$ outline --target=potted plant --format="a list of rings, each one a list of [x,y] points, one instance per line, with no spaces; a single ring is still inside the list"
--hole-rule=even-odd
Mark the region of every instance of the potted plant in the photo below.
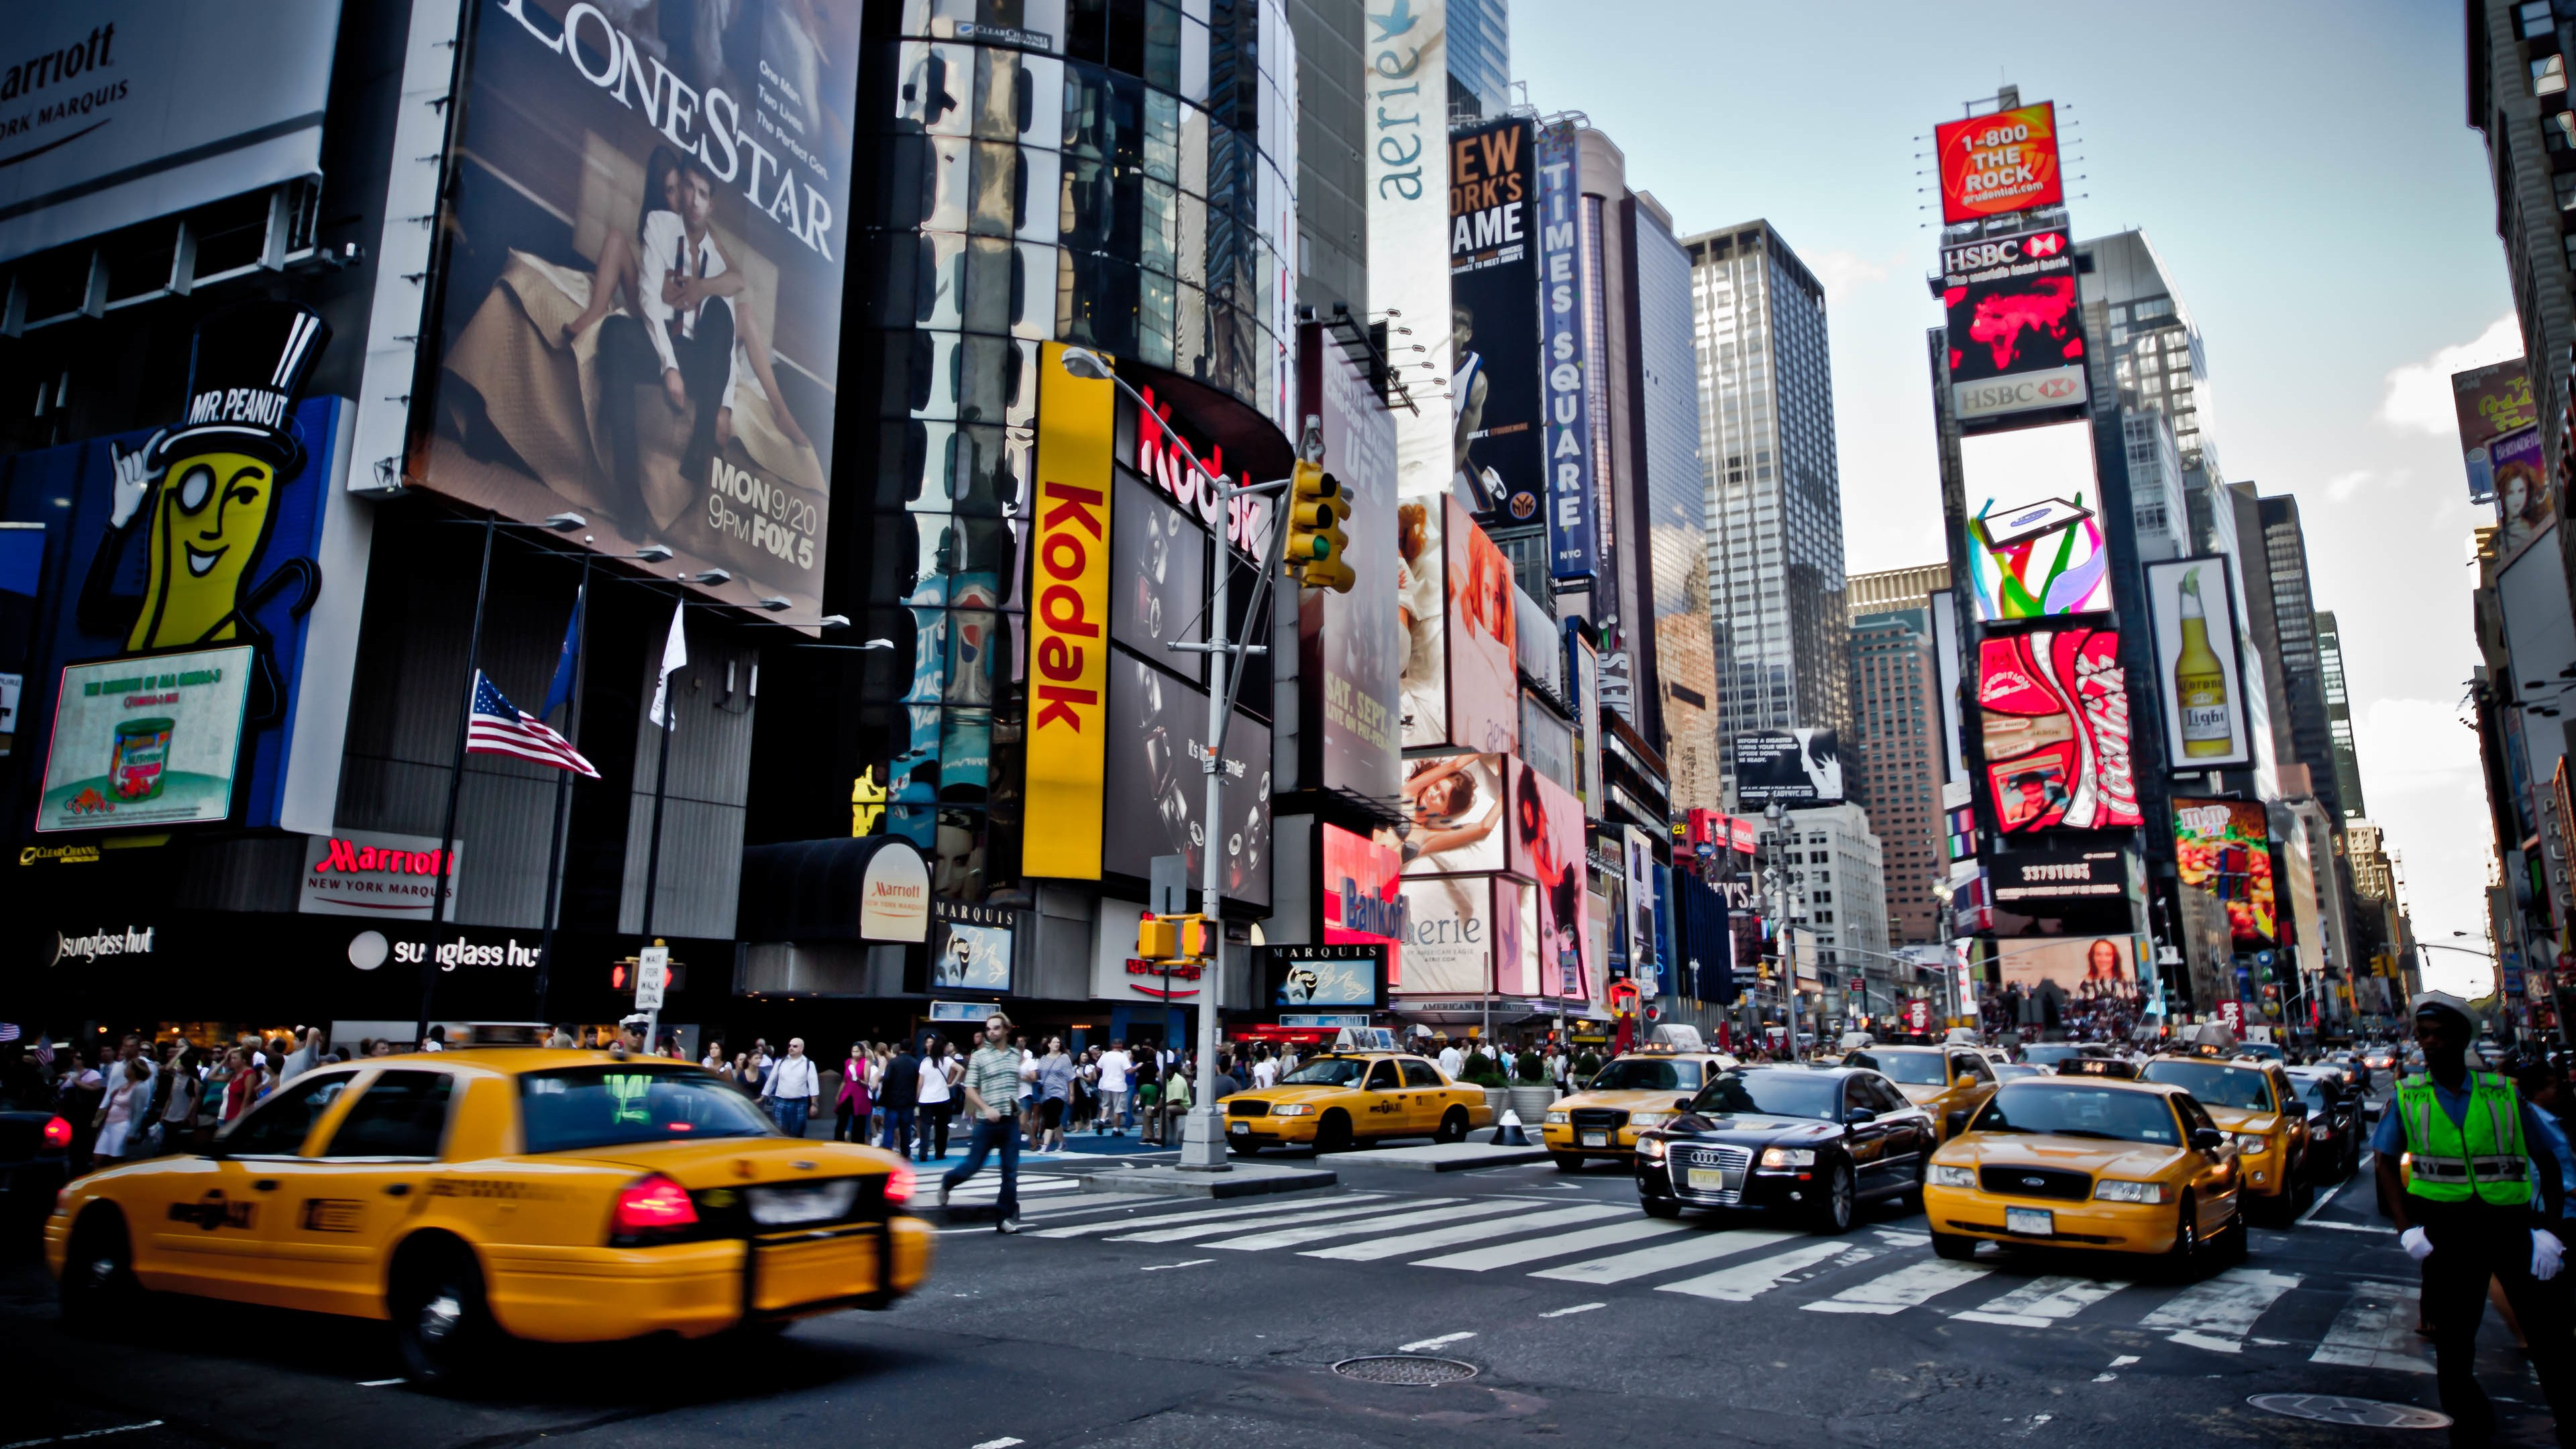
[[[1584,1089],[1604,1065],[1601,1057],[1588,1048],[1577,1054],[1572,1064],[1569,1082],[1571,1089],[1578,1092]]]
[[[1508,1102],[1508,1089],[1498,1058],[1480,1044],[1468,1056],[1463,1064],[1461,1078],[1466,1083],[1483,1089],[1492,1121],[1498,1122]]]
[[[1518,1115],[1524,1128],[1535,1130],[1543,1123],[1545,1113],[1555,1098],[1555,1087],[1547,1080],[1544,1057],[1532,1048],[1518,1054],[1514,1081],[1509,1092],[1510,1108]]]

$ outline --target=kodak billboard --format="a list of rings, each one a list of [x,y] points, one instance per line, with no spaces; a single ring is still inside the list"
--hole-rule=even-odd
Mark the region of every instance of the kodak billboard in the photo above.
[[[1062,345],[1047,342],[1041,352],[1036,461],[1036,524],[1031,543],[1026,794],[1028,827],[1022,866],[1029,876],[1095,880],[1101,877],[1107,728],[1110,506],[1116,409],[1114,384],[1104,379],[1082,379],[1065,372]]]

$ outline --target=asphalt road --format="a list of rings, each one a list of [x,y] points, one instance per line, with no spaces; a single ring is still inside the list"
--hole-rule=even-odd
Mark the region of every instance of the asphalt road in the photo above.
[[[1033,1171],[1029,1235],[952,1229],[930,1288],[894,1311],[815,1319],[768,1343],[527,1352],[508,1381],[462,1401],[411,1391],[379,1327],[188,1300],[155,1301],[129,1342],[106,1344],[64,1334],[39,1265],[11,1264],[0,1297],[0,1351],[14,1367],[1,1449],[80,1441],[86,1449],[327,1443],[376,1449],[491,1449],[520,1444],[789,1446],[887,1443],[943,1449],[1036,1445],[1339,1447],[1573,1442],[1896,1445],[2081,1444],[2115,1432],[2122,1449],[2171,1444],[2369,1445],[2441,1442],[2437,1433],[2361,1429],[2276,1416],[2246,1402],[2264,1393],[2333,1394],[2432,1406],[2431,1366],[2413,1327],[2412,1268],[2372,1213],[2366,1172],[2294,1228],[2257,1230],[2249,1264],[2193,1284],[2158,1279],[2109,1260],[1981,1254],[1966,1266],[1934,1259],[1917,1212],[1881,1206],[1838,1241],[1756,1217],[1666,1225],[1642,1218],[1625,1175],[1602,1167],[1569,1179],[1542,1165],[1440,1175],[1372,1165],[1354,1153],[1333,1159],[1342,1189],[1265,1202],[1103,1198]],[[2481,1359],[2513,1443],[2550,1443],[2547,1413],[2511,1340],[2491,1316]],[[1472,1364],[1474,1377],[1434,1388],[1370,1384],[1335,1375],[1336,1361],[1392,1353]]]

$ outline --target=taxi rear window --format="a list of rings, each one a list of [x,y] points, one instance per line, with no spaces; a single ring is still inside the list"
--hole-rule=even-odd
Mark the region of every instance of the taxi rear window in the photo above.
[[[2261,1069],[2195,1061],[2162,1059],[2150,1062],[2141,1074],[2145,1080],[2181,1086],[2204,1105],[2263,1112],[2275,1109],[2269,1078]]]
[[[1588,1086],[1591,1091],[1697,1091],[1702,1084],[1700,1063],[1667,1058],[1626,1057],[1614,1060],[1599,1071]]]
[[[1949,1077],[1947,1060],[1938,1050],[1855,1052],[1846,1057],[1844,1065],[1876,1069],[1900,1084],[1939,1086],[1947,1084]]]
[[[1305,1085],[1352,1086],[1359,1081],[1368,1064],[1364,1059],[1328,1057],[1310,1061],[1280,1080],[1282,1084]]]
[[[744,1095],[714,1077],[695,1070],[611,1064],[525,1074],[518,1081],[527,1153],[559,1152],[637,1143],[771,1135],[776,1131]]]

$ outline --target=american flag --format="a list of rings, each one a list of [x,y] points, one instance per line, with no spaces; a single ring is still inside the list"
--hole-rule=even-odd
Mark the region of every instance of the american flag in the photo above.
[[[599,779],[599,772],[561,735],[509,702],[479,670],[472,695],[467,752],[506,755],[576,772],[587,778]]]
[[[53,1064],[55,1054],[49,1033],[43,1033],[39,1038],[33,1050],[33,1055],[41,1067],[50,1069]]]

